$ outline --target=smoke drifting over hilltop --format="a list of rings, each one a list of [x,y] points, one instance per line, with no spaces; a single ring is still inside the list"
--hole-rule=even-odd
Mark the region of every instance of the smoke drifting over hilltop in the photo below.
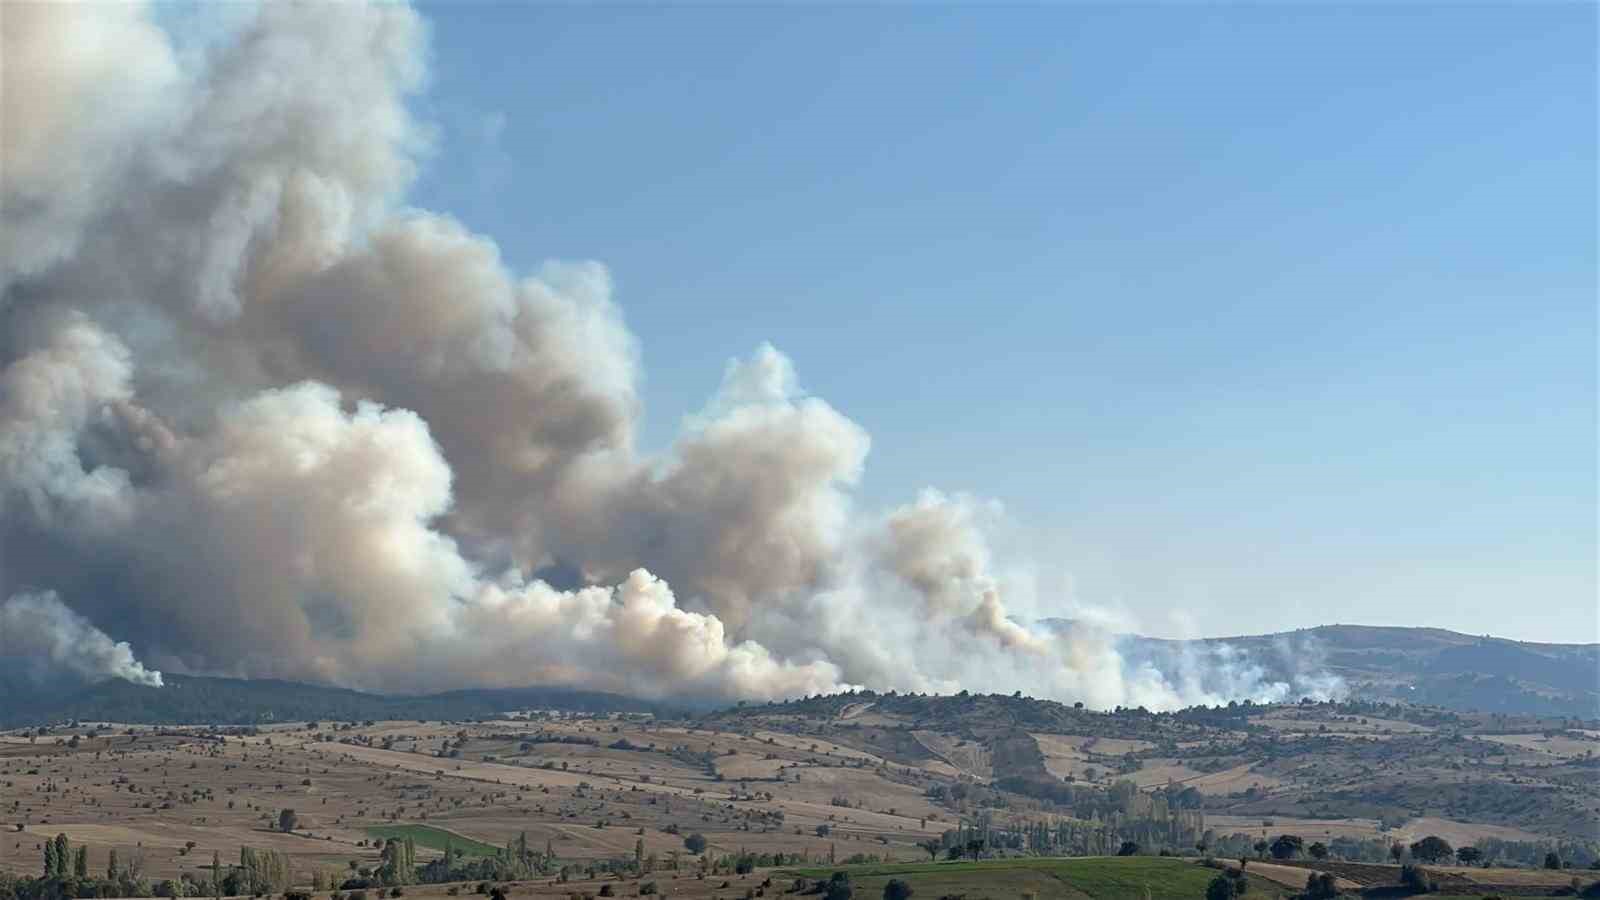
[[[0,604],[0,648],[9,659],[38,659],[89,679],[121,678],[133,683],[156,687],[162,686],[162,674],[148,670],[135,659],[128,644],[115,642],[65,606],[52,594],[19,594]]]
[[[402,205],[427,134],[406,103],[422,80],[425,28],[403,5],[263,5],[209,54],[180,53],[142,5],[18,4],[3,16],[4,83],[3,140],[0,185],[0,571],[0,645],[85,676],[160,683],[140,662],[177,671],[297,678],[386,691],[557,682],[642,694],[767,699],[861,686],[905,690],[1014,690],[1101,705],[1170,706],[1298,692],[1237,659],[1192,659],[1171,670],[1127,659],[1107,633],[1033,628],[1012,611],[1033,603],[1026,582],[1000,576],[986,527],[998,512],[980,501],[931,491],[885,514],[858,510],[851,499],[871,447],[865,430],[802,388],[789,358],[767,345],[728,365],[721,388],[659,458],[636,449],[638,353],[599,263],[552,263],[528,275],[509,271],[492,241],[444,215]],[[535,573],[573,571],[584,586],[561,590]]]

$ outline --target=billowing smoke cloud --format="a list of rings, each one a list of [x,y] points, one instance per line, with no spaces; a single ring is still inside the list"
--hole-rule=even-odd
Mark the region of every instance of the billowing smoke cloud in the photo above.
[[[1051,630],[1029,624],[1045,608],[1028,578],[998,564],[989,526],[1002,514],[990,503],[932,491],[885,513],[855,507],[871,441],[863,428],[803,389],[790,360],[770,345],[727,365],[722,386],[660,456],[636,448],[638,351],[599,263],[550,263],[527,275],[510,271],[492,241],[445,215],[402,205],[431,133],[408,106],[423,77],[425,26],[401,4],[268,4],[236,18],[235,30],[204,53],[185,52],[140,4],[22,4],[0,19],[3,50],[4,101],[0,220],[0,596],[18,594],[6,607],[7,636],[49,634],[42,657],[77,675],[158,682],[132,655],[169,670],[309,679],[386,691],[558,682],[650,695],[773,698],[863,686],[904,690],[1016,690],[1088,703],[1162,708],[1279,692],[1262,668],[1214,654],[1152,664],[1098,629]]]
[[[114,641],[81,616],[64,606],[54,594],[49,592],[41,594],[17,594],[0,605],[0,651],[10,660],[37,660],[57,666],[90,680],[120,678],[136,684],[158,687],[162,685],[161,673],[147,669],[136,659],[127,643]]]

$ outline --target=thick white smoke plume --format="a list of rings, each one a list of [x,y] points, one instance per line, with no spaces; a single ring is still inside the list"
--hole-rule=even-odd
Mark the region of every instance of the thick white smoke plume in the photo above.
[[[136,660],[127,642],[115,642],[81,616],[64,606],[53,593],[15,595],[0,605],[0,650],[7,658],[39,658],[90,680],[120,678],[136,684],[157,687],[163,686],[161,673],[147,669]]]
[[[0,152],[0,597],[44,585],[62,598],[21,593],[4,607],[7,654],[29,652],[82,675],[158,683],[129,650],[167,670],[308,679],[387,691],[558,682],[658,696],[777,698],[859,686],[904,690],[1016,690],[1097,705],[1171,706],[1293,693],[1245,661],[1210,656],[1159,665],[1127,655],[1106,632],[1037,628],[1021,617],[1042,612],[1026,580],[1001,574],[988,536],[992,505],[932,491],[882,514],[853,506],[871,442],[862,428],[802,389],[790,360],[769,345],[728,366],[722,387],[662,457],[636,449],[638,355],[602,265],[553,262],[528,275],[509,270],[492,241],[444,215],[402,205],[429,134],[407,105],[423,78],[425,29],[416,12],[400,4],[264,4],[203,53],[180,48],[139,3],[9,5],[0,19]]]

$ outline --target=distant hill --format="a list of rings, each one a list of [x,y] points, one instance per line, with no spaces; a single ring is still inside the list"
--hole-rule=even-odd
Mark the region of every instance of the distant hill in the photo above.
[[[1461,710],[1600,718],[1600,644],[1545,644],[1463,634],[1442,629],[1333,625],[1288,633],[1287,637],[1310,641],[1330,671],[1344,678],[1359,697],[1403,700]],[[1272,642],[1283,636],[1229,639],[1228,643],[1247,648]]]
[[[1157,659],[1175,658],[1196,646],[1228,644],[1265,668],[1269,677],[1287,680],[1295,669],[1317,668],[1342,678],[1355,698],[1397,700],[1458,710],[1600,718],[1600,644],[1545,644],[1466,634],[1434,628],[1333,625],[1269,634],[1176,641],[1129,635],[1124,640],[1130,649]],[[1071,620],[1044,620],[1057,629],[1072,629]]]
[[[1127,635],[1122,638],[1124,651],[1161,667],[1175,666],[1198,646],[1227,644],[1264,669],[1268,678],[1291,680],[1296,671],[1321,670],[1342,678],[1354,698],[1438,706],[1450,710],[1600,719],[1600,644],[1542,644],[1468,635],[1442,629],[1332,625],[1281,633],[1178,641]],[[508,710],[538,708],[590,713],[632,712],[670,714],[697,707],[686,703],[668,706],[609,693],[554,687],[459,690],[427,695],[387,695],[268,679],[245,680],[168,674],[166,688],[146,688],[115,680],[69,690],[43,691],[31,684],[0,681],[0,728],[78,719],[143,724],[259,724],[277,721],[400,719],[461,720],[488,717]],[[1070,708],[1052,705],[1019,707],[1030,718],[1074,715]],[[1063,631],[1075,627],[1070,620],[1053,619],[1040,623]],[[1028,726],[1048,730],[1063,723],[1034,721]]]
[[[509,710],[546,709],[588,713],[663,713],[672,711],[659,704],[608,693],[553,687],[460,690],[428,695],[393,696],[269,679],[248,680],[167,674],[163,688],[149,688],[114,679],[67,692],[41,692],[36,688],[19,686],[0,690],[0,728],[71,720],[123,722],[133,724],[211,724],[248,725],[284,721],[338,720],[345,721],[410,719],[427,720],[466,720],[493,716]]]
[[[1362,700],[1234,705],[1155,713],[1136,708],[1104,712],[1012,695],[960,693],[952,696],[855,691],[783,702],[745,705],[708,716],[699,724],[760,739],[790,734],[816,758],[851,758],[878,766],[878,772],[935,771],[960,780],[969,801],[981,808],[1017,809],[1018,798],[1070,806],[1083,817],[1086,796],[1124,782],[1144,791],[1162,790],[1174,808],[1198,809],[1226,819],[1209,824],[1218,829],[1293,822],[1321,829],[1331,820],[1374,823],[1377,859],[1385,859],[1390,840],[1425,829],[1447,828],[1461,840],[1488,836],[1527,841],[1543,836],[1592,840],[1600,831],[1600,730],[1567,717],[1454,711],[1409,703]]]

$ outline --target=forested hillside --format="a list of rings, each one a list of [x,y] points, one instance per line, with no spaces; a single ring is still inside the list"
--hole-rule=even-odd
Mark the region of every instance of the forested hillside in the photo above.
[[[0,694],[0,728],[68,720],[107,721],[143,724],[183,724],[192,723],[246,725],[286,721],[419,719],[462,720],[496,716],[508,710],[549,709],[590,713],[628,712],[657,713],[668,711],[663,705],[612,694],[555,687],[462,690],[422,696],[389,696],[276,680],[251,680],[169,675],[163,688],[151,688],[114,679],[72,691],[44,692],[22,684]]]

